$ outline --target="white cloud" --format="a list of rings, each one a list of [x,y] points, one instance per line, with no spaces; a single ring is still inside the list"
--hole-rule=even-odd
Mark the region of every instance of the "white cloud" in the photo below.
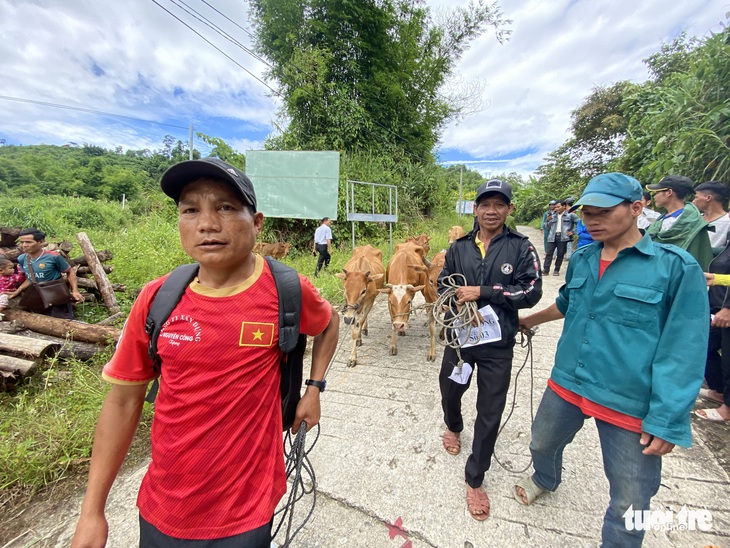
[[[669,42],[683,29],[690,35],[705,35],[710,29],[719,30],[718,24],[728,7],[726,0],[711,0],[702,4],[659,0],[632,1],[582,0],[554,2],[534,0],[513,0],[503,4],[506,17],[513,19],[511,39],[500,47],[489,33],[478,39],[464,57],[457,70],[459,76],[485,76],[488,83],[485,94],[490,106],[482,112],[446,129],[441,148],[459,151],[473,158],[494,158],[514,155],[516,151],[531,151],[506,165],[507,170],[532,171],[546,155],[567,139],[571,113],[597,86],[610,85],[620,80],[645,81],[649,75],[642,60],[658,50],[662,41]]]
[[[103,2],[96,0],[0,0],[0,74],[4,75],[1,95],[93,109],[182,127],[176,128],[0,99],[0,138],[25,144],[87,142],[110,148],[160,148],[165,133],[187,142],[189,123],[198,131],[223,138],[240,151],[258,147],[268,131],[272,131],[278,104],[270,90],[150,0]],[[641,82],[649,76],[642,60],[685,29],[689,35],[704,35],[719,28],[719,22],[730,8],[730,0],[707,0],[703,3],[662,0],[502,0],[504,15],[513,20],[511,40],[500,46],[490,31],[474,42],[456,69],[454,87],[476,79],[485,84],[481,99],[487,108],[445,128],[440,149],[474,160],[495,160],[499,162],[473,164],[486,173],[512,172],[531,173],[544,157],[567,139],[571,112],[595,87],[626,79]],[[266,66],[184,13],[169,0],[155,0],[193,26],[246,69],[262,79]],[[250,48],[252,38],[198,0],[185,1]],[[215,7],[246,28],[247,6],[238,0],[216,0]],[[426,0],[429,6],[449,9],[468,0]]]

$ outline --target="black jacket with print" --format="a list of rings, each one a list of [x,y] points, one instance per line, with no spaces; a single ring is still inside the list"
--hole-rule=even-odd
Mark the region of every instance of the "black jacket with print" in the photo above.
[[[444,277],[457,273],[462,274],[466,279],[466,284],[457,276],[457,285],[480,286],[480,296],[476,307],[481,308],[488,304],[492,306],[499,320],[502,337],[501,341],[489,343],[489,347],[513,348],[518,328],[518,310],[534,306],[542,297],[542,284],[540,264],[537,252],[526,236],[504,227],[502,233],[492,239],[483,259],[480,250],[475,241],[478,228],[453,243],[446,253],[445,263],[438,280],[440,295],[448,288],[443,284]]]

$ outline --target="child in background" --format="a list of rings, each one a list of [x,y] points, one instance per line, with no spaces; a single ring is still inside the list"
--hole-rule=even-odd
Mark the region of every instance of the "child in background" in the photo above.
[[[26,279],[25,273],[17,272],[13,262],[4,258],[0,258],[0,320],[2,317],[2,311],[9,305],[9,299],[17,296],[17,290]]]

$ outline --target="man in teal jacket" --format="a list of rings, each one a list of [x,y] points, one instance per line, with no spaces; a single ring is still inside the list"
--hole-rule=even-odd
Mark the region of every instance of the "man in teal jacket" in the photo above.
[[[554,491],[561,481],[563,451],[590,416],[596,420],[611,497],[602,528],[603,547],[640,547],[644,533],[641,523],[633,523],[633,512],[648,510],[651,498],[659,489],[661,477],[661,456],[672,451],[675,445],[691,446],[690,413],[703,377],[709,312],[702,270],[693,256],[676,246],[658,243],[640,232],[635,221],[642,210],[642,189],[637,180],[621,173],[608,173],[592,178],[575,207],[582,206],[583,220],[596,244],[577,249],[555,303],[544,310],[521,319],[521,324],[528,329],[545,322],[565,317],[551,376],[533,424],[531,447],[535,472],[516,484],[514,496],[525,505],[546,491]]]

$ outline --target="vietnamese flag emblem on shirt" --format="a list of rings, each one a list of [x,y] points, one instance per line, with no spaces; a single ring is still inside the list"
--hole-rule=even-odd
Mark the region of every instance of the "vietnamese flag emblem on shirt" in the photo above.
[[[241,332],[239,346],[248,346],[267,347],[272,346],[274,337],[274,323],[242,322]]]

